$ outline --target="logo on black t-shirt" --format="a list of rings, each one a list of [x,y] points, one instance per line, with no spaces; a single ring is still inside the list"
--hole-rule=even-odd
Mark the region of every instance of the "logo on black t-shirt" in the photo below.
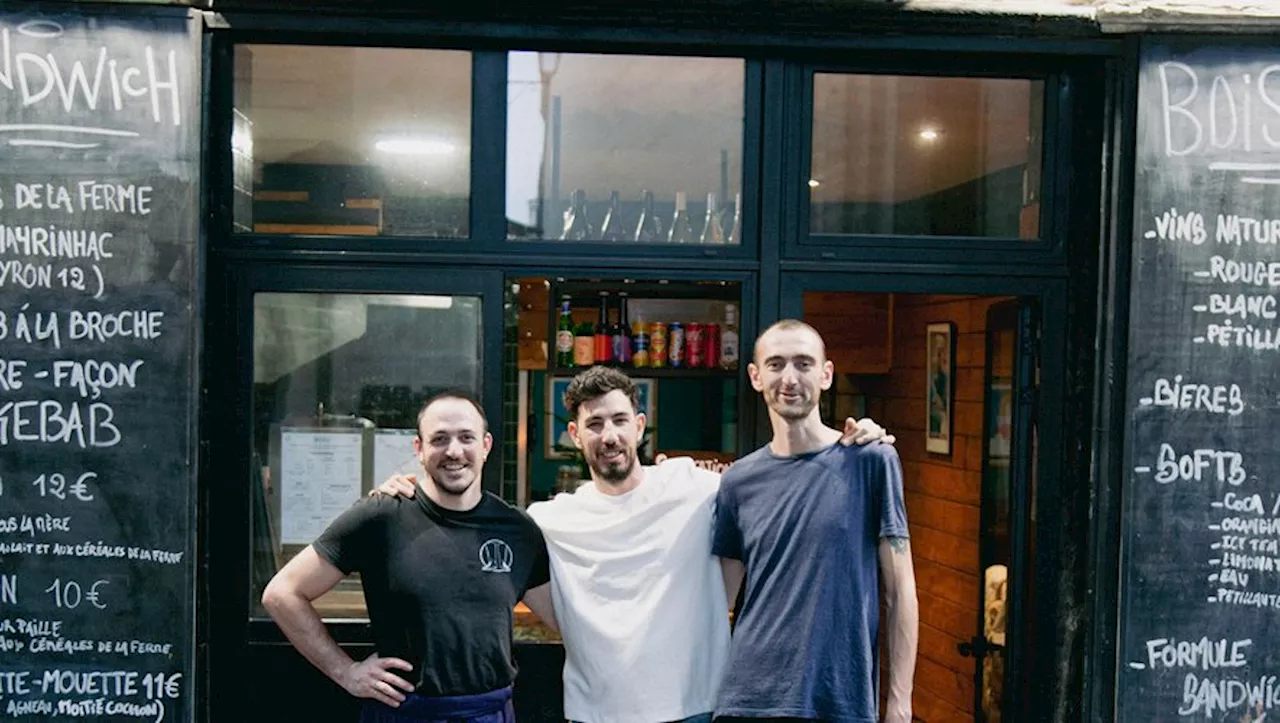
[[[513,552],[509,545],[500,539],[495,538],[486,541],[480,546],[479,557],[482,566],[480,571],[496,573],[510,573],[513,560]]]

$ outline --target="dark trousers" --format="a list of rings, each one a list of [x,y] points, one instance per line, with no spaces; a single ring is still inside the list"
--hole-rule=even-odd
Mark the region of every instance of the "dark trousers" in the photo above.
[[[515,723],[511,686],[486,693],[465,696],[431,697],[409,694],[397,709],[375,701],[365,701],[359,723]]]
[[[715,723],[811,723],[815,723],[814,719],[792,718],[756,718],[734,717],[715,717]]]

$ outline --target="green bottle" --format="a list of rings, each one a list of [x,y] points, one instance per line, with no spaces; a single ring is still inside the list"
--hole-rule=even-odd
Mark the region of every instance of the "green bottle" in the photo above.
[[[571,314],[569,296],[563,296],[561,302],[561,308],[557,326],[555,349],[555,366],[559,368],[572,368],[574,364],[574,326]]]

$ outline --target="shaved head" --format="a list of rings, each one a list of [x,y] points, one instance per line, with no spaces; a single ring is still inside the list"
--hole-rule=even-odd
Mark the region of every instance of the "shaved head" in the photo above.
[[[797,330],[807,332],[813,335],[816,339],[822,354],[820,361],[825,361],[825,344],[819,332],[810,325],[800,320],[788,318],[777,321],[768,327],[758,336],[753,348],[753,359],[758,365],[761,361],[760,354],[762,343],[774,332],[793,331]]]

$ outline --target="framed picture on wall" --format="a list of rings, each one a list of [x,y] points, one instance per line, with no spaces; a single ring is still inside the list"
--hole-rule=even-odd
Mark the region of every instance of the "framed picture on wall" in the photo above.
[[[955,381],[955,345],[954,324],[950,322],[936,322],[927,324],[926,337],[926,452],[934,454],[950,455],[952,447],[952,429]]]
[[[563,402],[564,392],[572,378],[567,376],[549,377],[547,387],[546,411],[544,429],[548,432],[544,436],[544,457],[549,460],[558,459],[569,459],[576,456],[576,450],[567,429],[569,416]],[[657,432],[657,381],[653,379],[642,379],[633,379],[638,388],[639,411],[645,413],[647,421],[644,449],[651,460],[655,453]]]

